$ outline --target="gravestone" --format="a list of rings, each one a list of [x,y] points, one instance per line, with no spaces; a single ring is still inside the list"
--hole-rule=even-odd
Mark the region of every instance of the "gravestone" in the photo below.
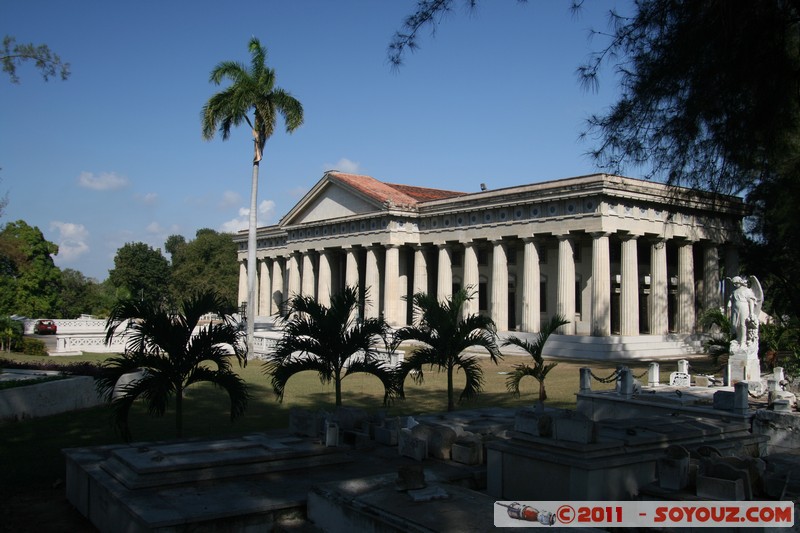
[[[670,375],[670,386],[681,387],[687,387],[691,386],[691,378],[690,374],[683,372],[672,372]]]
[[[452,428],[444,426],[433,426],[428,443],[428,452],[431,457],[448,460],[451,458],[451,448],[457,437],[456,433]]]
[[[472,434],[465,434],[457,439],[452,445],[451,452],[452,460],[459,463],[469,465],[477,465],[483,463],[483,441],[480,436]]]
[[[683,446],[677,445],[672,445],[667,448],[665,457],[659,459],[657,465],[658,470],[659,486],[662,488],[675,491],[684,489],[688,485],[689,479],[689,474],[690,454]]]
[[[412,430],[403,427],[398,434],[398,451],[399,455],[412,458],[418,461],[424,460],[427,456],[427,441],[416,437],[412,434]]]

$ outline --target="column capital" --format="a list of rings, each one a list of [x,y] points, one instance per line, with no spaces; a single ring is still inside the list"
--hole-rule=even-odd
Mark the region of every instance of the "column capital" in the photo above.
[[[649,241],[654,248],[660,249],[664,248],[666,245],[666,238],[661,236],[654,236],[649,238]]]
[[[593,231],[595,232],[590,232],[589,234],[592,238],[596,239],[610,236],[610,233],[607,231]]]
[[[620,232],[617,234],[620,239],[620,240],[624,241],[637,240],[640,236],[636,234],[630,233],[626,231],[622,232]]]

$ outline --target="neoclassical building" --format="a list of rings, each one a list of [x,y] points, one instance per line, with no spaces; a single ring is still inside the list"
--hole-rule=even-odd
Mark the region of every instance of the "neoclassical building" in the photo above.
[[[645,339],[675,342],[695,333],[698,313],[722,304],[724,276],[739,272],[737,247],[742,235],[742,220],[746,212],[742,200],[618,176],[598,174],[500,189],[468,193],[386,183],[371,177],[330,171],[275,225],[258,228],[257,265],[247,265],[247,231],[238,234],[240,269],[239,303],[246,301],[247,268],[258,269],[258,316],[274,315],[289,294],[312,295],[324,303],[344,285],[360,285],[363,316],[383,315],[396,328],[414,321],[409,295],[422,291],[444,298],[462,286],[475,292],[464,312],[489,314],[500,330],[534,334],[556,312],[571,320],[561,333],[580,346],[605,345],[605,351],[637,349],[629,343]]]

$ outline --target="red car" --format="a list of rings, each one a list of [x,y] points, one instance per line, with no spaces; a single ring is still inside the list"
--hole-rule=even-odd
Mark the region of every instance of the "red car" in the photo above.
[[[41,335],[48,334],[57,334],[57,325],[51,320],[38,320],[35,324],[34,329],[34,333]]]

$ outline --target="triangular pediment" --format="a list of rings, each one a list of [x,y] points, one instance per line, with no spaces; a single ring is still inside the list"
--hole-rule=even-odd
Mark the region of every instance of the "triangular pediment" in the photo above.
[[[364,214],[383,210],[384,206],[378,201],[332,179],[326,174],[286,215],[280,222],[280,226],[303,224]]]

